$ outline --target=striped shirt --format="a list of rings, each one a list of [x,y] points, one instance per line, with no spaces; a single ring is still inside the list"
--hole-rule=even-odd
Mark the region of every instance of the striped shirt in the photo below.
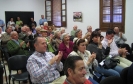
[[[27,62],[27,66],[26,66],[31,78],[32,83],[42,83],[51,82],[60,77],[59,71],[62,71],[63,67],[63,64],[60,62],[58,65],[56,62],[52,65],[47,64],[49,63],[49,62],[55,55],[50,52],[46,52],[43,54],[36,51],[35,51],[29,58]]]

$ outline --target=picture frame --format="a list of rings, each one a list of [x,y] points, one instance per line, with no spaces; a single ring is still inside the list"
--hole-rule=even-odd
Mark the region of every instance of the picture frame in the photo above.
[[[76,22],[82,22],[82,12],[73,12],[73,21]]]

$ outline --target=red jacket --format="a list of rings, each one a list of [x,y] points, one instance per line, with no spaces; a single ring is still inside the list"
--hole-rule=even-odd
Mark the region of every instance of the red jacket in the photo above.
[[[83,83],[86,84],[92,84],[89,80],[85,79],[87,80]],[[66,81],[62,84],[68,84]]]

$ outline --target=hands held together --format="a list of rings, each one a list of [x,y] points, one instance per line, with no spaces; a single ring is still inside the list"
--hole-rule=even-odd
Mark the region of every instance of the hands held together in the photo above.
[[[63,53],[62,51],[59,51],[57,55],[52,58],[49,63],[51,65],[52,65],[56,62],[58,64],[59,64],[62,57]]]

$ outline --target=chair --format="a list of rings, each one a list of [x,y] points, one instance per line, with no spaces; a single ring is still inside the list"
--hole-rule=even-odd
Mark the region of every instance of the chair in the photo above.
[[[13,84],[14,84],[14,81],[19,81],[19,84],[20,84],[20,81],[24,81],[28,80],[28,73],[26,69],[26,66],[28,57],[24,55],[17,55],[10,57],[8,60],[9,75],[9,84],[10,84],[10,80],[12,77],[12,80]],[[12,74],[12,72],[11,74],[12,70],[16,70],[17,72],[17,74]],[[22,73],[18,74],[18,70],[22,70]]]
[[[123,84],[125,83],[122,83],[122,81],[121,77],[115,76],[111,76],[109,77],[108,77],[102,80],[99,84]]]
[[[121,77],[124,84],[127,84],[127,79],[128,71],[129,67],[125,68],[124,68],[120,74],[120,78]]]
[[[4,55],[4,50],[2,46],[0,45],[1,56],[2,60],[0,64],[1,64],[4,70],[6,81],[7,84],[8,84],[7,79],[7,75],[5,66],[4,59],[4,58],[7,59],[9,58]],[[6,59],[6,61],[7,61],[7,60]]]

